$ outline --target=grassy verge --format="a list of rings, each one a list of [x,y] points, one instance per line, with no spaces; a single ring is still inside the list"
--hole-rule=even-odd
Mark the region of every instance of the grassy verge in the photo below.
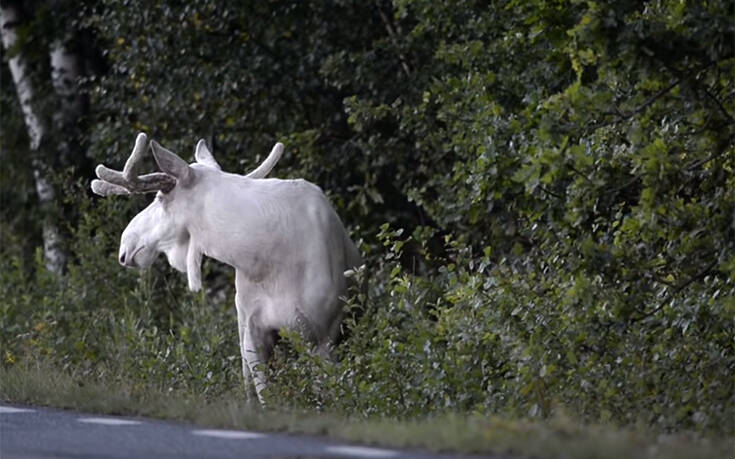
[[[353,419],[334,414],[294,412],[281,409],[263,410],[244,401],[240,394],[226,394],[213,401],[191,394],[172,392],[166,393],[146,385],[129,381],[98,381],[86,383],[51,366],[37,363],[33,366],[14,365],[0,368],[0,397],[3,401],[72,409],[100,413],[142,416],[181,421],[214,427],[324,435],[361,443],[395,447],[409,447],[468,453],[502,453],[522,457],[555,458],[717,458],[728,457],[735,445],[734,438],[709,439],[687,434],[659,435],[641,431],[622,430],[609,426],[582,425],[564,418],[533,422],[450,414],[419,420],[373,419]]]

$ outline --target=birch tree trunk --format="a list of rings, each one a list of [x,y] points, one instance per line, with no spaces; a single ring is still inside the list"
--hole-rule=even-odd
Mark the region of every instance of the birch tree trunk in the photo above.
[[[9,56],[8,61],[9,68],[14,81],[30,139],[30,145],[32,150],[38,149],[47,129],[33,106],[34,90],[29,69],[21,50],[15,49],[18,45],[18,35],[17,30],[24,20],[21,2],[0,1],[0,31],[3,45]]]
[[[31,70],[23,44],[19,42],[18,29],[27,19],[22,2],[2,0],[0,4],[0,29],[3,45],[8,54],[8,64],[16,89],[30,140],[30,149],[33,154],[31,165],[42,218],[42,230],[44,259],[46,267],[51,273],[62,274],[67,257],[57,215],[54,211],[57,207],[57,192],[49,176],[55,165],[71,163],[70,158],[74,153],[66,134],[74,131],[69,129],[86,108],[84,99],[79,93],[76,82],[82,71],[82,58],[76,53],[72,52],[63,40],[58,39],[50,46],[49,55],[51,67],[50,79],[55,93],[58,97],[57,103],[49,104],[55,108],[51,121],[38,108],[39,88],[34,86]],[[53,136],[56,143],[50,141],[52,128],[58,135]]]
[[[52,121],[53,131],[59,134],[54,136],[56,142],[55,146],[60,165],[66,166],[79,163],[77,156],[81,154],[74,144],[74,134],[77,130],[77,122],[87,111],[86,98],[81,94],[77,83],[83,72],[83,57],[69,45],[70,41],[64,37],[56,40],[51,44],[50,51],[51,79],[58,102]]]

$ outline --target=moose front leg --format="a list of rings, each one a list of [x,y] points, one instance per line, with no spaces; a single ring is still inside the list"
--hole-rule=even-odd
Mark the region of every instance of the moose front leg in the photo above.
[[[262,392],[265,387],[265,376],[259,365],[267,362],[273,350],[275,343],[275,335],[276,331],[267,329],[261,321],[260,312],[256,310],[254,313],[250,314],[247,320],[247,326],[244,331],[244,351],[258,398],[262,406],[265,406],[265,402]]]
[[[245,333],[246,327],[242,325],[238,325],[239,331],[239,339],[240,337],[239,346],[241,355],[242,373],[248,401],[250,401],[253,388],[254,390],[253,382],[245,350]]]
[[[261,315],[262,307],[262,299],[258,299],[257,288],[237,269],[236,274],[236,304],[238,319],[238,328],[243,369],[243,376],[245,380],[246,389],[249,398],[251,385],[254,386],[259,402],[264,406],[265,402],[262,392],[265,385],[265,376],[259,366],[266,362],[272,352],[275,342],[275,337],[264,327]]]
[[[263,373],[259,368],[259,365],[264,362],[264,359],[260,358],[260,354],[257,350],[258,347],[252,334],[249,327],[246,327],[244,331],[243,342],[243,362],[249,367],[248,371],[243,368],[243,373],[248,372],[254,385],[255,391],[261,406],[265,406],[265,401],[263,397],[262,392],[265,386],[265,377]]]
[[[245,339],[247,326],[246,316],[241,304],[242,300],[240,299],[240,295],[236,295],[235,300],[237,312],[238,326],[239,345],[238,345],[241,355],[242,372],[244,381],[244,385],[248,402],[250,402],[253,388],[253,381],[250,370],[245,349],[246,349]]]

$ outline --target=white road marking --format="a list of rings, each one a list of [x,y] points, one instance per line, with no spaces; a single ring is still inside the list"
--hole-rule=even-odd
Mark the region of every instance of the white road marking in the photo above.
[[[133,425],[138,425],[142,423],[140,421],[136,421],[124,419],[111,418],[95,417],[89,417],[85,418],[78,418],[77,421],[84,423],[97,424],[114,426]]]
[[[399,453],[396,451],[374,448],[355,446],[330,446],[325,448],[328,453],[338,454],[356,457],[371,458],[385,458],[397,456]]]
[[[18,408],[4,406],[0,406],[0,414],[21,413],[35,412],[36,411],[32,409]]]
[[[194,435],[204,436],[227,439],[246,439],[244,440],[256,439],[265,437],[265,435],[260,433],[243,431],[227,430],[206,429],[202,430],[193,430],[191,433]]]

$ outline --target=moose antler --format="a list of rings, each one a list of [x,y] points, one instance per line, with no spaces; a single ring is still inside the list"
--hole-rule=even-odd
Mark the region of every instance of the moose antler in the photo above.
[[[133,150],[124,167],[123,171],[112,170],[101,164],[95,170],[98,179],[92,180],[91,187],[94,193],[103,196],[125,194],[154,192],[159,190],[165,193],[170,191],[176,185],[176,179],[168,174],[160,172],[137,176],[138,169],[147,145],[147,135],[141,132],[137,136]]]
[[[274,146],[271,152],[267,158],[254,170],[247,174],[246,177],[251,178],[265,178],[270,172],[279,160],[282,155],[284,150],[284,145],[278,141]]]

